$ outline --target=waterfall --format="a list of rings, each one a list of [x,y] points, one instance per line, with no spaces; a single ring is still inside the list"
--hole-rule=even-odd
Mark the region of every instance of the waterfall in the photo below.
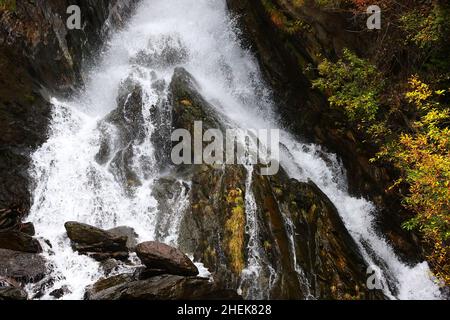
[[[33,222],[44,247],[44,254],[49,262],[50,276],[37,285],[29,286],[30,293],[44,291],[43,299],[50,299],[49,293],[65,284],[71,290],[65,299],[81,299],[86,286],[98,280],[103,274],[99,263],[72,250],[64,228],[65,221],[79,221],[107,229],[122,225],[133,227],[142,241],[155,239],[176,245],[178,226],[188,201],[185,181],[177,181],[183,189],[173,203],[176,208],[165,221],[158,215],[159,209],[153,191],[156,181],[162,174],[157,168],[156,148],[151,138],[152,134],[160,129],[153,119],[152,108],[163,109],[167,103],[167,87],[176,66],[182,66],[192,74],[199,84],[203,96],[222,114],[238,128],[279,128],[277,117],[274,112],[270,91],[262,81],[257,62],[250,52],[242,49],[233,21],[229,17],[224,0],[143,0],[126,28],[116,32],[106,44],[99,63],[85,74],[85,91],[68,101],[53,99],[53,111],[48,141],[33,154],[30,172],[33,179],[33,203],[29,218]],[[430,277],[426,262],[410,267],[401,262],[391,247],[374,229],[374,207],[370,202],[349,196],[342,166],[335,156],[322,152],[319,146],[306,144],[299,141],[283,130],[281,142],[284,147],[280,163],[291,177],[303,181],[311,178],[336,206],[345,224],[369,264],[379,261],[383,262],[385,294],[392,298],[405,299],[440,299],[439,290]],[[95,160],[106,131],[112,138],[117,134],[112,127],[98,125],[116,106],[116,99],[121,85],[127,78],[143,88],[144,139],[132,145],[132,167],[139,184],[134,185],[131,192],[125,190],[111,167],[111,163],[101,164]],[[247,297],[268,298],[267,291],[275,276],[273,270],[263,271],[264,257],[257,238],[258,226],[255,220],[255,203],[251,193],[247,193],[245,201],[247,211],[248,259],[241,281],[254,282],[259,278],[268,283],[253,288],[246,293]],[[142,53],[157,60],[151,68],[135,61]],[[251,185],[251,169],[248,170],[247,190]],[[118,272],[126,272],[129,266],[123,264]],[[301,279],[302,270],[295,266]]]

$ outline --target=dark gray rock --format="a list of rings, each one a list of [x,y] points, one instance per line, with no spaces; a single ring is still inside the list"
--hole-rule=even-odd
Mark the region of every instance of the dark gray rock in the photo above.
[[[7,249],[17,251],[32,253],[39,253],[43,251],[38,241],[30,236],[28,234],[16,231],[8,231],[4,232],[0,232],[0,249]]]
[[[138,235],[133,228],[125,226],[120,226],[115,228],[107,230],[107,232],[117,237],[126,237],[127,239],[126,245],[129,251],[134,251],[137,244],[137,241]]]
[[[191,277],[185,277],[173,275],[166,275],[156,276],[146,280],[138,281],[129,281],[129,276],[117,276],[111,283],[106,286],[104,281],[101,286],[97,285],[97,289],[103,289],[91,293],[88,298],[91,300],[202,300],[211,300],[218,299],[234,300],[242,298],[234,291],[223,289],[206,279]]]
[[[67,234],[71,241],[79,244],[86,245],[95,245],[101,243],[108,243],[116,241],[120,241],[122,244],[126,244],[126,240],[125,237],[117,237],[113,235],[106,231],[96,227],[81,223],[75,222],[66,222],[65,226]]]
[[[26,253],[3,249],[0,249],[0,276],[17,280],[17,281],[26,283],[31,282],[36,282],[45,277],[47,271],[45,259],[40,254]]]
[[[95,158],[99,164],[105,165],[109,162],[109,169],[121,184],[126,192],[131,192],[134,186],[139,186],[141,182],[133,168],[134,147],[143,143],[146,132],[145,122],[142,111],[143,105],[143,91],[140,85],[130,78],[127,78],[121,85],[117,100],[117,108],[104,118],[99,124],[100,131],[102,135],[101,139],[100,149]]]
[[[118,260],[111,258],[101,262],[101,266],[105,275],[107,276],[109,275],[119,267],[119,263]]]
[[[13,301],[26,300],[28,299],[28,295],[23,289],[15,287],[0,287],[0,301]]]
[[[126,260],[128,257],[128,250],[127,246],[128,238],[127,236],[117,236],[112,233],[106,231],[89,225],[75,222],[68,222],[64,224],[69,238],[72,241],[74,250],[87,255],[99,261],[104,261],[111,258],[121,260]]]
[[[61,288],[53,290],[49,295],[57,299],[59,299],[63,297],[63,296],[71,293],[70,289],[66,286],[65,285],[61,287]]]
[[[33,223],[29,222],[21,224],[19,228],[20,232],[27,234],[31,236],[35,236],[35,229]]]

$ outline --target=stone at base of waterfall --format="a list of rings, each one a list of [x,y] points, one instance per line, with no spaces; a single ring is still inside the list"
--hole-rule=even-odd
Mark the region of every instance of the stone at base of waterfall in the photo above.
[[[28,297],[26,292],[22,289],[20,283],[11,278],[1,277],[0,275],[0,301],[10,300],[27,300]]]
[[[125,274],[101,280],[87,289],[85,298],[89,300],[216,300],[238,300],[243,299],[235,291],[224,289],[204,278],[192,277],[186,277],[175,275],[160,275],[144,280],[136,280],[133,275]]]
[[[68,286],[65,285],[61,287],[61,288],[53,290],[49,295],[57,299],[59,299],[66,295],[71,293],[71,292]]]
[[[37,282],[45,277],[47,271],[45,258],[38,254],[20,252],[4,249],[0,249],[0,277],[10,278],[23,283]]]
[[[135,251],[135,247],[136,249],[138,235],[133,228],[125,226],[120,226],[115,228],[107,230],[107,232],[117,237],[126,237],[127,239],[126,245],[129,251],[131,252]]]
[[[5,231],[0,233],[0,249],[6,249],[23,252],[32,253],[39,253],[43,251],[38,241],[27,234],[22,232],[16,231]]]
[[[161,243],[152,241],[137,244],[136,251],[137,255],[145,266],[150,269],[157,269],[166,270],[168,274],[187,276],[195,276],[199,274],[197,267],[194,264],[184,253],[177,249]]]
[[[28,296],[26,292],[22,289],[21,288],[8,286],[9,287],[0,287],[0,301],[12,301],[27,300]]]
[[[66,222],[65,227],[69,238],[72,242],[73,249],[77,251],[81,254],[87,255],[98,261],[105,261],[109,259],[124,260],[128,260],[129,252],[135,245],[137,236],[132,228],[124,227],[115,228],[108,231],[92,226],[86,224],[75,222]]]

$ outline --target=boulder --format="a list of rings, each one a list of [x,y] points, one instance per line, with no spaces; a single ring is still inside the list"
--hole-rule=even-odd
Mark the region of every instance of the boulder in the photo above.
[[[35,236],[35,229],[33,223],[29,222],[25,223],[24,223],[19,226],[19,231],[23,233],[27,234],[31,236]]]
[[[32,253],[39,253],[43,251],[38,241],[34,239],[28,234],[16,231],[8,231],[4,232],[0,232],[0,249],[7,249],[17,251]]]
[[[13,301],[26,300],[28,299],[28,295],[23,289],[16,287],[0,287],[0,301]]]
[[[159,269],[166,270],[170,274],[186,276],[195,276],[199,273],[197,268],[189,258],[179,250],[161,243],[151,241],[149,242],[145,242],[137,245],[136,252],[144,265],[151,269]]]
[[[63,297],[63,296],[71,293],[70,289],[65,285],[61,287],[61,288],[53,290],[49,295],[57,299],[59,299]]]
[[[36,282],[44,278],[47,272],[46,261],[40,254],[26,253],[4,249],[0,249],[0,277],[11,278],[24,283],[32,282]]]
[[[118,246],[126,247],[127,238],[124,236],[120,236],[118,237],[106,231],[96,227],[81,223],[75,222],[66,222],[65,226],[69,239],[74,242],[81,245],[92,246],[94,247],[98,245],[100,248],[103,244],[112,245],[116,244]]]
[[[116,237],[125,237],[127,238],[126,247],[127,247],[129,251],[134,251],[137,244],[137,241],[138,235],[133,228],[125,226],[121,226],[107,230],[107,232]]]
[[[241,298],[235,291],[223,289],[214,283],[212,283],[207,279],[192,277],[186,277],[175,275],[164,275],[156,276],[146,280],[129,281],[129,276],[123,275],[114,278],[107,284],[104,279],[101,285],[98,284],[94,285],[94,290],[86,297],[90,300],[210,300],[217,299],[236,300]]]
[[[73,222],[68,222],[64,224],[69,238],[73,243],[74,250],[87,255],[99,261],[104,261],[111,258],[120,260],[124,260],[128,258],[128,249],[127,247],[128,237],[124,235],[120,236],[114,234],[96,227],[81,223]]]
[[[119,261],[115,260],[117,259],[110,258],[101,262],[101,267],[105,275],[107,276],[109,275],[116,270],[119,266]]]

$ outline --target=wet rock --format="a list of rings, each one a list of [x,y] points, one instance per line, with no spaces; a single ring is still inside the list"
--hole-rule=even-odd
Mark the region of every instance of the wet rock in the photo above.
[[[304,183],[288,178],[282,173],[276,176],[264,177],[255,175],[254,192],[256,199],[265,199],[266,204],[273,202],[275,206],[263,208],[268,214],[273,226],[278,224],[272,221],[276,215],[287,217],[292,223],[289,232],[293,235],[296,261],[305,274],[308,285],[308,294],[321,299],[384,299],[384,295],[381,290],[368,290],[366,284],[367,277],[366,272],[368,267],[357,245],[345,227],[335,207],[325,194],[312,182]],[[273,243],[265,250],[273,250]],[[280,242],[279,236],[273,240]],[[266,183],[261,181],[267,179]]]
[[[315,186],[289,179],[282,169],[276,176],[259,176],[259,167],[255,165],[251,179],[251,190],[247,190],[248,172],[243,165],[228,165],[221,167],[199,165],[186,167],[176,172],[192,183],[190,190],[190,204],[181,224],[179,243],[182,250],[193,253],[195,260],[204,263],[215,279],[223,283],[229,288],[241,288],[244,296],[256,299],[304,299],[310,297],[336,299],[361,299],[384,298],[381,292],[369,292],[366,288],[366,265],[356,244],[348,233],[331,201]],[[192,131],[194,121],[203,120],[205,128],[221,128],[221,116],[213,111],[213,107],[201,97],[194,79],[184,69],[177,69],[170,87],[174,126]],[[241,277],[248,265],[250,236],[254,237],[252,245],[257,246],[259,266],[258,277]],[[247,212],[245,202],[249,194],[253,195],[255,203],[255,213]],[[258,234],[251,235],[247,228],[250,213]]]
[[[187,195],[189,191],[189,185],[173,176],[166,176],[156,180],[151,193],[158,202],[158,213],[155,230],[155,240],[166,243],[171,240],[170,238],[177,230],[174,229],[174,221],[175,221],[184,215],[185,210],[188,205],[187,200]]]
[[[86,288],[85,297],[83,297],[87,300],[95,300],[94,296],[98,293],[103,291],[107,289],[114,288],[136,280],[134,274],[122,274],[114,276],[108,278],[104,278],[91,285]]]
[[[21,232],[27,234],[31,236],[35,236],[35,229],[33,223],[29,222],[28,223],[24,223],[20,225],[19,230]]]
[[[195,261],[203,262],[213,275],[215,280],[222,282],[231,288],[238,288],[241,271],[245,266],[245,249],[247,245],[245,230],[246,221],[244,200],[246,187],[246,171],[242,166],[234,165],[224,166],[223,170],[218,170],[210,166],[203,165],[196,168],[191,173],[192,184],[190,194],[190,204],[181,223],[179,243],[183,251],[193,253]]]
[[[139,186],[141,182],[133,168],[134,147],[138,146],[143,143],[146,133],[145,121],[142,113],[143,103],[143,94],[142,87],[129,77],[121,85],[117,100],[117,108],[108,115],[98,124],[102,135],[100,147],[99,151],[96,156],[97,162],[103,165],[109,164],[109,169],[121,183],[128,193],[135,186]]]
[[[26,253],[3,249],[0,249],[0,276],[2,277],[11,278],[23,283],[36,282],[45,277],[47,271],[45,259],[40,254]]]
[[[123,243],[127,243],[125,237],[116,237],[106,231],[96,227],[81,223],[75,222],[66,222],[65,226],[67,234],[71,241],[79,244],[88,245],[95,245],[101,243],[110,243],[115,241],[119,241]]]
[[[26,300],[28,299],[28,295],[23,289],[15,287],[0,287],[0,301],[13,301]]]
[[[206,279],[191,277],[185,277],[174,275],[161,275],[145,280],[128,282],[126,277],[122,278],[118,281],[113,280],[113,286],[105,288],[99,291],[93,292],[89,297],[90,300],[202,300],[225,299],[229,300],[234,299],[240,299],[240,297],[235,291],[222,289],[215,284]],[[125,283],[120,282],[125,281]]]
[[[204,130],[212,128],[220,129],[224,127],[221,122],[217,120],[217,112],[199,93],[199,86],[191,74],[181,67],[175,68],[173,77],[169,87],[169,101],[173,108],[173,116],[172,123],[174,128],[180,128],[188,130],[193,137],[194,129],[194,121],[202,121]]]
[[[127,236],[117,236],[104,230],[85,224],[74,222],[68,222],[64,224],[69,238],[73,243],[74,249],[99,261],[103,261],[111,258],[123,260],[128,258],[128,250],[127,246],[128,238]]]
[[[108,260],[102,261],[101,266],[105,275],[107,276],[109,275],[119,267],[119,263],[118,260],[110,258]]]
[[[155,81],[153,85],[160,96],[156,104],[150,108],[150,117],[153,126],[158,129],[153,131],[151,135],[151,141],[155,148],[155,159],[158,167],[162,170],[172,163],[170,158],[172,147],[172,143],[170,139],[172,132],[172,123],[171,108],[165,96],[165,92],[161,91],[165,88],[165,83],[163,84],[159,81]]]
[[[61,288],[53,290],[49,295],[57,299],[59,299],[66,295],[71,293],[70,289],[65,285],[61,287]]]
[[[0,248],[5,249],[30,253],[39,253],[43,251],[38,241],[34,239],[29,235],[25,233],[14,231],[7,231],[5,232],[0,232]]]
[[[188,276],[194,276],[199,273],[197,268],[188,257],[179,250],[161,243],[151,241],[149,242],[145,242],[137,245],[136,250],[137,255],[146,266],[151,269],[161,269],[166,270],[170,274]]]
[[[117,237],[125,237],[127,238],[126,247],[127,247],[129,251],[134,251],[137,244],[137,241],[138,235],[133,228],[124,226],[120,226],[115,228],[107,230],[107,232]]]
[[[28,296],[26,292],[22,289],[20,284],[16,281],[14,279],[2,277],[0,275],[0,301],[8,301],[27,300]]]
[[[3,231],[8,231],[17,230],[20,226],[21,219],[22,219],[24,215],[23,211],[16,207],[16,208],[5,209],[1,209],[0,212],[0,232]]]
[[[128,259],[129,255],[130,254],[126,251],[112,252],[93,252],[92,249],[88,249],[80,250],[80,249],[76,247],[77,251],[81,253],[85,254],[97,261],[102,262],[111,259],[119,260],[124,261]]]
[[[132,79],[126,79],[121,85],[117,100],[117,108],[105,117],[99,125],[103,137],[99,152],[96,156],[96,160],[102,165],[114,158],[119,153],[124,153],[127,146],[136,140],[140,144],[145,136],[144,120],[142,112],[142,89],[139,84],[135,83]],[[110,127],[112,124],[113,128]]]

